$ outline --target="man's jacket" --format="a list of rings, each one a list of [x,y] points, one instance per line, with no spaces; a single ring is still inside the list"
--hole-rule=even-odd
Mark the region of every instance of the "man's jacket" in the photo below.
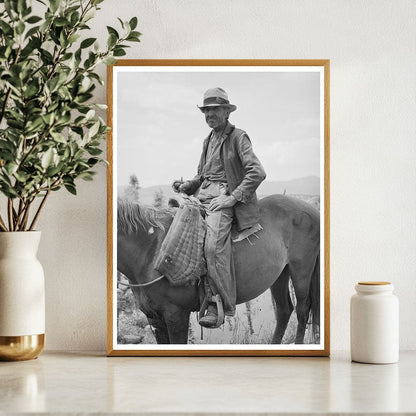
[[[246,132],[229,123],[222,137],[222,143],[220,152],[226,176],[230,194],[234,196],[238,202],[234,206],[236,226],[237,230],[240,231],[251,227],[259,222],[260,216],[257,197],[255,191],[266,176],[264,169],[257,157],[253,152],[250,140]],[[195,178],[190,182],[189,193],[195,193],[205,179],[203,171],[206,161],[207,150],[211,134],[204,140],[202,153],[198,167],[198,172]]]

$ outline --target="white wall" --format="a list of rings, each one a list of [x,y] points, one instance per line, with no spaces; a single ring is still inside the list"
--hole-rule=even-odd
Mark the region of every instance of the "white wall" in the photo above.
[[[126,19],[138,15],[139,29],[143,34],[142,42],[130,49],[127,58],[251,58],[266,59],[312,58],[331,59],[331,348],[335,349],[349,349],[349,301],[356,280],[389,280],[394,283],[401,307],[401,349],[416,349],[415,315],[416,309],[416,99],[416,2],[412,0],[322,0],[308,1],[244,0],[206,1],[202,0],[124,1],[106,0],[92,25],[93,32],[104,44],[106,37],[105,25],[116,25],[116,16]],[[63,192],[51,196],[40,224],[43,234],[39,257],[45,268],[47,304],[47,350],[104,350],[106,337],[106,187],[105,167],[101,167],[96,182],[80,184],[77,198]],[[104,88],[97,93],[97,101],[105,102],[106,92]]]

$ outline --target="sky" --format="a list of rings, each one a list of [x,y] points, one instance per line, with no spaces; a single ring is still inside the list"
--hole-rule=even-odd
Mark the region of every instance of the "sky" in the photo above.
[[[117,67],[114,95],[116,102],[113,106],[115,122],[114,147],[117,154],[117,185],[127,185],[131,174],[137,175],[141,187],[171,184],[176,179],[189,179],[195,176],[204,138],[211,132],[198,105],[202,105],[203,92],[212,87],[220,87],[226,90],[231,103],[237,105],[237,110],[230,115],[230,122],[237,127],[246,131],[251,140],[254,151],[263,165],[269,181],[284,181],[309,176],[320,176],[320,136],[321,108],[320,73],[309,68],[306,72],[296,72],[286,68],[284,72],[272,72],[268,67],[265,73],[255,67],[249,68],[251,72],[230,68],[225,73],[223,68],[192,68],[186,73],[184,68]]]

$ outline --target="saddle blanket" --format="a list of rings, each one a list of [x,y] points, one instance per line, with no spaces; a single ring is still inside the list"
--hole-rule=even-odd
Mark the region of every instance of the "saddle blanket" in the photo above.
[[[190,202],[179,207],[168,232],[165,237],[155,264],[155,269],[160,273],[165,276],[172,285],[178,286],[195,284],[202,275],[206,274],[206,265],[204,257],[204,243],[206,232],[206,224],[201,214],[199,205],[195,203]]]
[[[180,206],[176,213],[171,226],[162,243],[160,251],[155,264],[155,269],[167,278],[170,283],[175,286],[192,285],[199,281],[200,277],[206,274],[206,260],[204,254],[204,245],[207,226],[205,220],[201,214],[201,206],[191,198],[187,198],[187,202]],[[232,242],[235,243],[246,239],[252,244],[249,237],[253,235],[259,238],[256,233],[263,229],[259,223],[252,227],[236,234],[232,233]]]

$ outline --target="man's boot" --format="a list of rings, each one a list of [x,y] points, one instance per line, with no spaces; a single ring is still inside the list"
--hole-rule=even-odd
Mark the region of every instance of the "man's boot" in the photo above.
[[[204,327],[209,328],[213,328],[218,327],[217,320],[218,322],[218,313],[216,305],[214,303],[210,303],[207,309],[206,313],[203,317],[199,319],[199,324]]]

